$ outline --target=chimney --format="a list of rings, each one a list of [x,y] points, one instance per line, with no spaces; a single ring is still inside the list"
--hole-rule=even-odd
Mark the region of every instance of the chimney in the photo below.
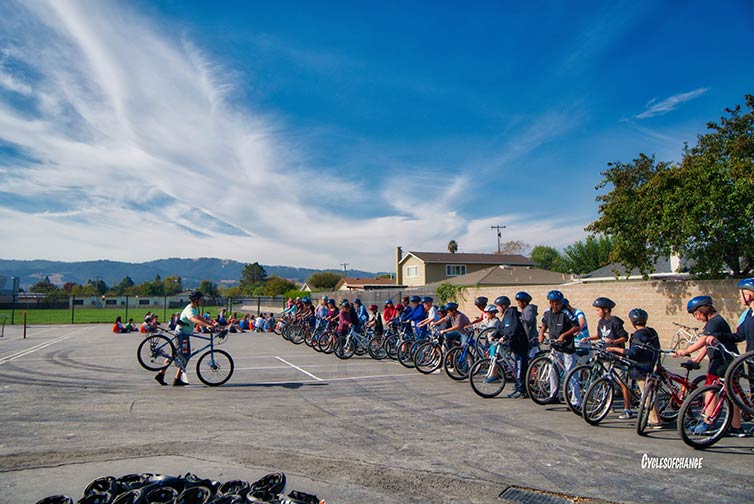
[[[403,278],[402,271],[400,266],[400,262],[402,259],[402,249],[399,245],[396,249],[396,285],[403,285]]]

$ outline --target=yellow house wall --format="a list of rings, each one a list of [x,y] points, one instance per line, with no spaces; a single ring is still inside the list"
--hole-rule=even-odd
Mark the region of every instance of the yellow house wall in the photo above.
[[[539,318],[549,307],[546,297],[547,292],[553,289],[561,290],[572,305],[585,312],[591,333],[595,331],[598,319],[592,304],[595,298],[605,296],[617,302],[613,313],[624,320],[628,331],[633,332],[627,315],[630,310],[636,307],[644,308],[649,314],[649,325],[658,331],[663,347],[668,347],[670,340],[677,329],[673,321],[692,327],[701,327],[701,324],[686,311],[686,304],[690,298],[699,295],[709,295],[713,297],[715,307],[735,331],[738,318],[744,309],[736,286],[737,280],[690,280],[688,281],[624,281],[585,283],[570,285],[542,285],[493,288],[467,288],[465,294],[465,299],[460,300],[460,308],[469,316],[477,316],[477,310],[473,303],[474,297],[482,295],[492,299],[504,294],[512,299],[518,291],[527,291],[533,298],[532,303],[539,306]]]

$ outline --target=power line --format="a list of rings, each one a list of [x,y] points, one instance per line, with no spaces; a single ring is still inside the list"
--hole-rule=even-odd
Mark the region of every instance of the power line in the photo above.
[[[347,266],[351,264],[349,263],[339,263],[343,266],[344,272],[344,278],[348,277],[347,276]]]
[[[491,226],[491,229],[493,229],[497,230],[497,239],[498,251],[498,255],[501,255],[502,251],[502,229],[506,229],[506,226],[502,225],[498,225],[494,226]]]

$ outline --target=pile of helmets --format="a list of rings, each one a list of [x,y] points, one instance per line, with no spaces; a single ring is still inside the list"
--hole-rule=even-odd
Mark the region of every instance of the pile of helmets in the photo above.
[[[324,500],[320,500],[314,495],[294,490],[287,495],[283,494],[287,479],[282,472],[269,474],[252,483],[244,480],[233,480],[222,482],[201,478],[191,473],[179,477],[150,474],[130,474],[118,478],[107,476],[95,479],[84,489],[82,498],[75,502],[79,504],[267,504],[324,504]],[[36,504],[74,504],[74,500],[68,496],[57,495],[43,498]]]

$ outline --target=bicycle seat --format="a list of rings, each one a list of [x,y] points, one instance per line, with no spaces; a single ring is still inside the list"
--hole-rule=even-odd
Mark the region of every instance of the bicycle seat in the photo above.
[[[700,364],[698,362],[691,360],[687,361],[684,361],[679,365],[689,371],[693,370],[697,370],[701,368]]]

